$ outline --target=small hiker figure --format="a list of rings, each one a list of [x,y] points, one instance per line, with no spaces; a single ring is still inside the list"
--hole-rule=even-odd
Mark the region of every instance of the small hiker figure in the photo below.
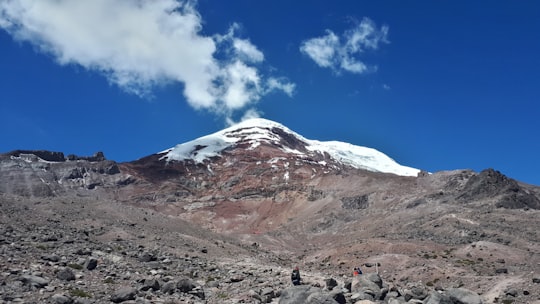
[[[291,276],[291,280],[294,286],[295,285],[300,285],[301,282],[301,278],[298,266],[296,266],[292,272]]]
[[[353,271],[353,276],[357,276],[362,274],[362,272],[360,268],[361,267],[355,267]]]

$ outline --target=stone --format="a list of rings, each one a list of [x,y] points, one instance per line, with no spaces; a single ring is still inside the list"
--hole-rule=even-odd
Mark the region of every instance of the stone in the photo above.
[[[326,279],[325,282],[326,288],[327,290],[331,290],[338,285],[336,280],[332,278],[328,278],[330,279]]]
[[[156,291],[160,289],[160,284],[158,280],[154,279],[145,279],[141,288],[141,290],[146,291],[151,289],[154,291]]]
[[[25,284],[38,288],[42,288],[48,285],[50,281],[47,279],[39,276],[31,275],[23,275],[20,280]]]
[[[111,297],[111,301],[115,303],[119,303],[130,300],[134,300],[136,295],[136,291],[134,288],[130,287],[124,287],[117,290],[113,293]]]
[[[98,261],[96,258],[88,258],[84,264],[84,268],[88,270],[93,270],[97,267]]]
[[[70,281],[75,280],[75,274],[71,268],[67,267],[61,269],[57,272],[56,276],[58,279],[66,281]]]
[[[194,282],[192,280],[185,278],[187,279],[181,279],[177,282],[176,287],[179,290],[184,293],[192,291],[196,286]]]
[[[54,262],[58,262],[60,259],[61,258],[57,255],[55,254],[48,254],[50,255],[46,255],[42,256],[42,259],[48,261]]]
[[[162,287],[161,286],[161,291],[166,294],[171,294],[175,292],[176,288],[176,282],[170,281],[165,283],[164,283]]]
[[[465,304],[482,304],[482,300],[480,296],[476,293],[467,289],[463,288],[451,288],[446,291],[446,295],[452,300],[455,302]]]
[[[74,303],[74,300],[71,298],[65,295],[61,294],[54,294],[51,298],[52,302],[56,304],[70,304]]]
[[[424,301],[424,304],[454,304],[454,301],[450,299],[451,298],[446,295],[435,291],[432,291]]]
[[[157,259],[154,254],[147,252],[145,252],[139,256],[139,261],[143,262],[147,262],[156,261]]]
[[[323,293],[321,289],[315,287],[304,285],[290,287],[282,291],[278,304],[337,304],[337,302],[328,294]]]
[[[334,291],[330,293],[330,295],[337,303],[342,304],[346,304],[346,298],[343,292],[338,291]]]

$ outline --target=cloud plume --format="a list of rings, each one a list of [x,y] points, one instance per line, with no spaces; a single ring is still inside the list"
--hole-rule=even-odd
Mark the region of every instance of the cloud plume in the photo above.
[[[42,52],[50,55],[61,65],[74,64],[104,74],[108,80],[125,90],[143,96],[149,95],[154,87],[165,84],[180,83],[184,85],[183,93],[188,103],[196,109],[204,109],[227,115],[242,108],[252,106],[265,94],[272,90],[281,90],[290,96],[295,85],[284,79],[278,86],[261,73],[259,65],[264,61],[264,54],[248,40],[236,37],[234,24],[226,35],[205,36],[201,33],[203,21],[193,2],[170,0],[103,0],[81,1],[59,0],[0,0],[0,26],[17,40],[29,42]],[[227,54],[218,59],[218,54]]]
[[[388,33],[388,26],[384,26],[377,28],[374,22],[368,18],[364,18],[357,26],[344,32],[341,37],[337,36],[333,31],[327,29],[324,36],[313,38],[303,41],[300,47],[300,51],[310,57],[318,66],[331,69],[338,74],[344,71],[359,74],[367,72],[376,68],[367,65],[359,58],[361,54],[368,50],[374,50],[378,49],[380,44],[384,43],[388,43],[387,37]]]

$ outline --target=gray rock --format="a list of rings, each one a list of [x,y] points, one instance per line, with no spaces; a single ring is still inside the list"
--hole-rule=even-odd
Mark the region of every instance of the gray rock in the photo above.
[[[366,295],[369,295],[369,297],[363,297],[363,299],[371,300],[374,299],[380,299],[381,295],[381,289],[378,284],[374,282],[367,277],[362,275],[363,276],[357,276],[353,279],[351,287],[351,291]]]
[[[270,303],[265,300],[263,300],[263,297],[253,290],[249,290],[248,293],[249,296],[259,302],[266,303]]]
[[[261,301],[264,303],[268,303],[272,302],[272,299],[276,297],[276,293],[274,292],[273,288],[267,287],[265,288],[263,288],[260,292]]]
[[[151,289],[154,291],[156,291],[160,289],[160,284],[158,280],[154,279],[145,279],[141,288],[141,290],[146,291]]]
[[[286,289],[282,291],[278,304],[337,304],[337,302],[328,294],[323,293],[321,289],[309,286],[303,285],[298,286],[294,286]]]
[[[60,259],[61,258],[57,255],[55,254],[48,254],[50,255],[46,255],[42,256],[42,259],[48,261],[54,262],[58,262]]]
[[[406,289],[403,291],[403,295],[406,301],[410,301],[411,299],[420,300],[424,300],[428,295],[427,291],[424,286],[411,286],[410,288]]]
[[[68,281],[75,280],[75,275],[72,269],[67,267],[61,269],[57,272],[56,277],[61,280]]]
[[[144,262],[148,262],[155,261],[157,260],[156,256],[151,253],[147,252],[145,252],[139,256],[139,261]]]
[[[166,294],[171,294],[175,292],[176,288],[176,282],[170,281],[168,282],[167,282],[161,287],[161,291]]]
[[[56,294],[51,297],[52,302],[58,304],[70,304],[74,303],[74,300],[71,298],[62,294]]]
[[[457,303],[466,304],[482,304],[482,301],[480,296],[476,293],[472,291],[462,288],[451,288],[446,291],[446,295],[452,300]]]
[[[326,288],[327,290],[331,290],[338,285],[336,280],[332,278],[328,278],[330,279],[326,279],[325,282]]]
[[[369,273],[363,276],[363,277],[367,278],[370,281],[374,283],[380,288],[384,287],[383,286],[383,283],[382,278],[378,275],[380,274],[374,273]]]
[[[97,267],[98,261],[96,258],[89,258],[84,264],[84,268],[88,270],[93,270]]]
[[[432,291],[426,299],[425,298],[424,304],[454,304],[454,301],[450,299],[450,297],[444,294],[438,293],[440,292]]]
[[[136,295],[136,291],[134,288],[130,287],[124,287],[117,290],[113,293],[111,297],[111,301],[115,303],[119,303],[130,300],[134,300]]]
[[[197,297],[203,300],[205,299],[205,295],[204,291],[201,287],[197,286],[188,292],[189,294]]]
[[[191,280],[186,278],[178,281],[176,285],[176,288],[182,292],[186,293],[192,291],[196,286],[194,282]]]
[[[346,304],[346,298],[343,292],[338,291],[334,291],[330,293],[330,295],[337,303],[342,304]]]
[[[504,291],[505,295],[515,297],[519,294],[517,293],[519,293],[517,289],[513,288],[509,288],[511,289],[508,289]]]
[[[50,281],[47,279],[39,276],[31,275],[24,275],[19,279],[25,284],[34,287],[38,288],[42,288],[48,285]]]

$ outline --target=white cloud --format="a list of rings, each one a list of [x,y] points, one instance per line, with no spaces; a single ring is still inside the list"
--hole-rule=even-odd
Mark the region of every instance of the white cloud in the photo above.
[[[371,67],[367,65],[357,57],[367,50],[374,50],[378,49],[380,44],[388,42],[387,38],[389,26],[383,26],[378,29],[373,21],[368,18],[364,18],[357,26],[346,31],[341,38],[330,30],[326,30],[326,35],[319,37],[313,38],[303,41],[300,47],[300,51],[310,57],[318,66],[326,68],[331,68],[334,72],[339,73],[343,71],[360,74],[375,69],[375,67]]]
[[[255,47],[249,40],[239,39],[234,39],[233,44],[234,47],[238,55],[245,58],[247,60],[254,62],[262,62],[264,59],[264,54]]]
[[[331,30],[327,30],[327,35],[317,38],[313,38],[303,42],[300,49],[302,52],[310,56],[319,66],[324,67],[332,67],[335,65],[334,61],[340,48],[339,39]]]
[[[1,0],[0,5],[0,26],[18,40],[32,43],[42,52],[52,55],[60,65],[75,64],[104,74],[111,82],[132,93],[146,96],[156,84],[184,83],[184,95],[188,103],[195,108],[225,113],[255,104],[269,90],[260,87],[266,77],[260,73],[258,67],[248,65],[264,61],[264,54],[248,40],[235,37],[235,26],[231,27],[227,35],[204,36],[201,32],[203,20],[191,1],[163,0],[102,0],[82,1],[60,0]],[[223,50],[226,56],[217,58]]]
[[[233,110],[242,108],[252,100],[257,100],[260,96],[260,77],[255,68],[246,65],[240,61],[236,61],[226,67],[225,82],[225,87],[226,89],[223,95],[223,100],[227,109]]]
[[[292,97],[294,93],[296,88],[296,84],[287,81],[287,80],[270,77],[267,81],[267,91],[269,92],[275,90],[280,90],[282,91],[290,97]]]

